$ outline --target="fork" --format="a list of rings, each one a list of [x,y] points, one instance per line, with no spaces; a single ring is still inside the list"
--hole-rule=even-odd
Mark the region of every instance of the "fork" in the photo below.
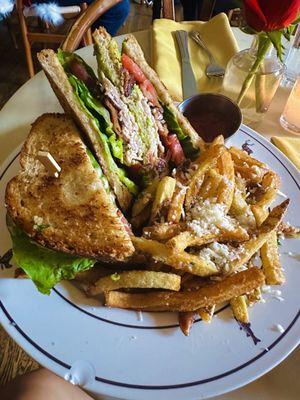
[[[209,77],[220,77],[224,76],[225,70],[224,68],[219,65],[218,65],[209,49],[208,49],[199,32],[195,31],[191,31],[193,32],[190,32],[190,37],[204,50],[205,50],[209,58],[210,64],[206,67],[205,72],[208,78]]]

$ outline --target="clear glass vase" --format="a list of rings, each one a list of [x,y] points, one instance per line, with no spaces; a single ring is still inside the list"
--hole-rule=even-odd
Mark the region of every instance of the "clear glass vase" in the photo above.
[[[258,70],[255,74],[249,86],[241,98],[240,94],[243,84],[251,69],[256,59],[258,44],[258,36],[254,36],[250,49],[243,50],[233,56],[227,65],[223,83],[222,93],[238,103],[242,111],[244,123],[249,124],[259,121],[268,109],[278,87],[285,68],[272,50],[272,45],[268,50]]]

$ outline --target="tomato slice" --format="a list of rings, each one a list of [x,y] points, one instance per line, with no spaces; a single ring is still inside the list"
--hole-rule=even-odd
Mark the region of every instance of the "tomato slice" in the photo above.
[[[130,57],[125,54],[122,54],[121,59],[123,67],[131,74],[133,75],[136,81],[139,85],[141,90],[146,98],[154,105],[158,107],[160,107],[158,100],[158,97],[155,89],[151,82],[149,81],[139,67]]]
[[[135,79],[138,83],[142,83],[146,80],[147,80],[146,76],[144,74],[138,66],[130,57],[125,54],[122,54],[121,59],[122,64],[124,68],[128,70],[129,73],[133,75]]]
[[[184,153],[181,145],[179,140],[176,135],[177,134],[170,134],[172,135],[168,135],[165,139],[165,143],[171,154],[171,159],[174,163],[177,166],[181,164],[185,159]]]

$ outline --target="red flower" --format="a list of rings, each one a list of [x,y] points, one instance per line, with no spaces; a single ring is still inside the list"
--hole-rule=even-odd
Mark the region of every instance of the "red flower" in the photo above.
[[[300,11],[300,0],[244,0],[244,13],[247,24],[253,29],[258,32],[264,31],[265,32],[282,29],[290,25],[297,17],[297,16]]]

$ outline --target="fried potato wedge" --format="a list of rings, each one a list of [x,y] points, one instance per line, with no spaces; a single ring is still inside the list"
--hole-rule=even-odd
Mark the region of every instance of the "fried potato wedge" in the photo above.
[[[242,296],[234,297],[230,300],[230,305],[232,309],[234,317],[239,321],[243,323],[247,323],[249,322],[249,318],[247,304],[246,297],[247,296],[243,295]]]
[[[219,135],[213,140],[214,141],[210,144],[214,146],[217,145],[224,145],[225,142],[224,137],[223,135]]]
[[[280,223],[289,204],[289,200],[288,199],[276,207],[272,209],[268,217],[258,229],[257,236],[255,236],[248,241],[243,244],[243,250],[240,257],[229,263],[229,271],[234,271],[242,265],[247,263],[250,259],[264,244],[269,238],[272,233],[276,231]]]
[[[138,229],[139,228],[140,228],[148,222],[151,214],[151,204],[147,204],[149,205],[146,205],[142,212],[131,219],[130,221],[133,227]]]
[[[231,154],[227,151],[220,156],[218,160],[218,165],[220,172],[222,176],[222,179],[218,187],[217,202],[225,205],[226,214],[228,212],[231,206],[233,200],[235,184],[235,177],[234,164],[232,160]]]
[[[105,294],[105,302],[107,306],[129,309],[153,311],[176,311],[183,312],[194,311],[204,307],[209,307],[222,302],[229,301],[232,297],[236,297],[247,293],[256,288],[261,286],[264,282],[264,275],[262,271],[256,268],[253,268],[234,274],[222,280],[200,288],[194,291],[178,292],[163,292],[159,291],[140,294],[140,293],[131,294],[115,291],[111,291]]]
[[[168,240],[177,235],[183,230],[186,228],[186,224],[171,224],[168,222],[166,223],[161,223],[150,226],[143,229],[143,236],[149,239],[152,239],[157,240],[163,242]]]
[[[168,210],[167,220],[168,222],[179,223],[183,214],[183,207],[185,199],[187,187],[183,186],[178,186],[178,182],[175,188],[171,202],[169,206],[169,212]]]
[[[167,265],[171,266],[176,269],[191,273],[192,274],[200,276],[207,276],[212,275],[218,272],[217,267],[212,263],[207,263],[203,260],[196,256],[183,251],[174,252],[164,244],[157,241],[145,239],[145,238],[132,237],[132,241],[136,249],[141,252],[150,254],[154,259]]]
[[[266,278],[266,283],[269,285],[279,285],[285,282],[285,277],[281,267],[279,254],[278,243],[278,239],[277,232],[275,231],[270,234],[268,239],[265,244],[261,247],[260,252],[262,263],[263,270]],[[254,214],[258,225],[261,225],[266,219],[268,215],[268,211],[265,209],[257,206],[254,210]]]
[[[263,269],[266,279],[266,284],[271,285],[282,285],[285,281],[285,276],[280,263],[279,253],[278,246],[278,239],[277,234],[274,230],[270,235],[268,239],[265,244],[261,248],[260,252],[262,263]]]
[[[215,233],[211,232],[206,234],[202,236],[198,236],[190,231],[184,231],[173,237],[166,242],[166,246],[167,246],[175,250],[184,250],[188,247],[195,246],[200,246],[213,242],[211,241],[225,242],[232,241],[241,242],[249,240],[249,236],[245,229],[241,227],[237,227],[235,230],[229,231],[224,230],[220,233]]]
[[[117,290],[123,288],[147,288],[166,289],[170,290],[179,291],[181,283],[181,277],[176,274],[152,271],[142,270],[134,270],[130,271],[126,271],[114,274],[100,278],[99,280],[89,287],[88,292],[91,296],[97,295],[101,293],[113,290]]]
[[[175,188],[176,184],[176,180],[171,177],[167,176],[163,178],[162,178],[160,182],[158,184],[156,189],[155,198],[153,202],[150,218],[150,222],[156,221],[155,220],[158,215],[161,215],[164,207],[169,205],[171,202]]]
[[[194,322],[196,314],[195,312],[179,312],[178,318],[179,324],[181,330],[185,336],[189,336],[190,330]]]
[[[215,310],[215,305],[211,306],[198,309],[197,312],[202,321],[206,322],[207,323],[211,323]]]
[[[151,203],[152,203],[155,197],[155,195],[158,183],[159,183],[158,179],[155,179],[149,186],[140,193],[135,202],[132,208],[132,217],[136,217],[137,215],[141,214],[144,209]]]
[[[206,151],[202,152],[198,159],[194,163],[198,165],[198,167],[191,179],[189,186],[186,193],[185,204],[186,208],[189,208],[196,198],[203,181],[205,173],[214,165],[219,157],[225,152],[226,148],[222,145],[218,145],[214,146],[210,146]]]
[[[216,168],[211,168],[206,174],[204,178],[203,183],[200,188],[198,194],[198,198],[200,198],[204,200],[210,198],[217,197],[217,192],[220,184],[223,178]]]
[[[280,184],[280,180],[277,174],[272,171],[268,171],[264,176],[261,183],[262,194],[260,195],[258,199],[254,205],[252,205],[252,210],[255,215],[255,212],[259,212],[262,210],[266,210],[272,203],[276,197],[279,189]]]
[[[266,164],[262,162],[247,154],[245,151],[233,146],[229,148],[229,152],[230,152],[234,162],[237,165],[245,165],[242,163],[246,163],[250,166],[254,166],[254,165],[260,168],[261,169],[267,169],[267,168]]]
[[[252,307],[255,303],[260,301],[261,299],[261,289],[259,288],[257,288],[255,289],[246,295],[246,300],[248,307]]]

